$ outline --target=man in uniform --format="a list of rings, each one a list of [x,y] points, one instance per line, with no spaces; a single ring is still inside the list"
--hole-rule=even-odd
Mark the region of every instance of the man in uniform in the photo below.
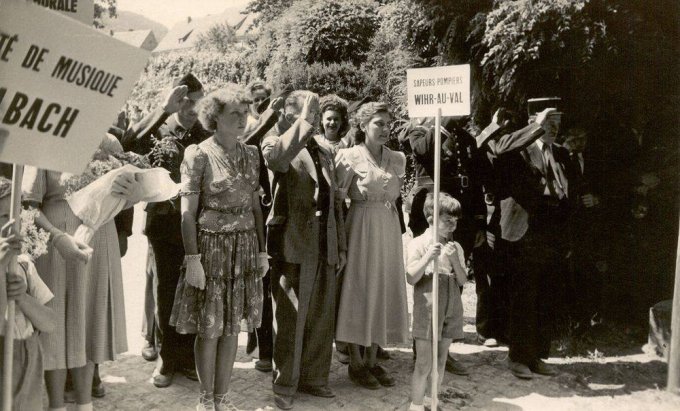
[[[510,275],[509,370],[518,378],[531,379],[534,373],[544,375],[553,375],[557,372],[541,360],[549,356],[552,330],[561,300],[569,245],[567,230],[571,211],[569,177],[573,174],[567,150],[553,143],[559,130],[561,113],[553,112],[542,127],[544,132],[540,138],[523,150],[498,156],[498,173],[501,187],[506,187],[500,202],[501,207],[500,226]],[[561,99],[555,98],[529,99],[530,122],[535,122],[537,112],[548,107],[556,107]]]
[[[160,333],[160,361],[154,376],[154,385],[158,387],[166,387],[171,384],[176,371],[183,372],[187,378],[197,380],[193,351],[194,335],[179,335],[169,323],[177,285],[184,256],[184,250],[181,231],[181,219],[179,199],[158,203],[150,203],[146,208],[147,216],[145,230],[155,256],[157,272],[157,299],[156,303]],[[129,128],[121,141],[125,150],[145,155],[149,153],[152,163],[168,170],[173,181],[180,182],[180,168],[183,158],[184,149],[191,144],[197,144],[210,136],[197,120],[197,114],[194,108],[196,103],[203,95],[203,87],[199,80],[193,75],[189,73],[175,81],[162,106]]]

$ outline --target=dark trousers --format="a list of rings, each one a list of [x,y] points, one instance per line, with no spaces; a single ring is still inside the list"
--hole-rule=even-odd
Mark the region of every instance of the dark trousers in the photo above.
[[[300,265],[278,261],[273,262],[271,273],[272,292],[274,303],[274,375],[273,388],[275,393],[285,395],[294,395],[300,384],[311,386],[327,386],[331,362],[333,340],[335,328],[335,269],[324,260],[317,262],[306,262]]]
[[[566,265],[563,250],[556,246],[553,238],[543,238],[527,233],[522,240],[512,243],[506,243],[507,259],[511,274],[510,284],[509,355],[511,360],[528,365],[538,360],[549,357],[552,335],[556,325],[558,309],[562,303]]]
[[[486,338],[493,338],[503,341],[507,341],[506,333],[507,315],[509,309],[508,305],[507,274],[501,271],[501,267],[497,263],[497,256],[492,248],[485,242],[482,246],[474,249],[473,262],[477,299],[476,314],[476,325],[477,333]]]
[[[147,256],[145,293],[144,300],[144,309],[142,327],[142,336],[148,343],[157,348],[159,341],[160,343],[161,333],[158,324],[156,308],[157,277],[156,270],[156,264],[155,259],[151,245],[149,243],[149,250]]]
[[[167,374],[186,368],[194,369],[195,365],[193,353],[195,334],[184,335],[177,333],[174,327],[169,324],[181,267],[184,256],[184,250],[182,245],[169,242],[156,238],[149,238],[155,257],[157,273],[157,305],[158,323],[161,333],[161,347],[159,353],[163,364],[161,370],[161,374]]]
[[[249,333],[249,340],[256,337],[257,345],[259,348],[259,359],[272,361],[273,351],[273,337],[272,333],[273,327],[273,312],[272,303],[271,280],[271,269],[263,279],[263,302],[261,326],[255,330],[255,332]]]

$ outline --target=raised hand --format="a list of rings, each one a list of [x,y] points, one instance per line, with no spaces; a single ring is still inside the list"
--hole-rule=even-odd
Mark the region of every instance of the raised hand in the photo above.
[[[188,86],[184,85],[173,88],[169,93],[168,93],[163,104],[163,110],[167,113],[171,114],[177,112],[181,105],[182,100],[187,96],[188,92]]]
[[[557,112],[555,108],[546,108],[546,109],[542,111],[538,114],[536,118],[535,123],[541,126],[542,127],[547,123],[549,116]]]
[[[304,102],[301,112],[301,118],[305,120],[310,124],[315,125],[318,123],[320,112],[319,98],[317,94],[313,93],[309,93]]]

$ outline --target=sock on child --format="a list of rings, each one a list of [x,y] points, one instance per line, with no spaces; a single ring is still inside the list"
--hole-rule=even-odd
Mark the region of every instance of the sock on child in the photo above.
[[[412,402],[411,402],[409,407],[409,411],[424,411],[424,405],[417,405]]]

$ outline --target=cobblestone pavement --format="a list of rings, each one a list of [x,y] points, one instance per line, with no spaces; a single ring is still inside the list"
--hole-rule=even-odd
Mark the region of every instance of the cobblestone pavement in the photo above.
[[[454,344],[450,350],[470,367],[471,373],[467,378],[446,374],[440,399],[442,410],[576,410],[680,410],[680,398],[663,391],[666,378],[666,364],[655,357],[634,353],[624,357],[593,356],[593,358],[554,358],[549,361],[556,364],[561,373],[555,377],[539,377],[529,381],[517,380],[506,369],[507,348],[488,349],[474,344],[474,324],[465,327],[467,343]],[[130,239],[130,248],[123,262],[129,352],[121,356],[117,361],[101,365],[101,374],[107,390],[106,396],[93,402],[96,410],[189,410],[195,408],[198,384],[178,375],[173,385],[163,389],[155,388],[150,380],[155,364],[143,360],[140,354],[142,339],[140,335],[143,304],[146,238],[136,233]],[[357,387],[349,381],[346,367],[333,359],[329,385],[338,396],[330,400],[299,394],[295,402],[295,410],[407,410],[409,402],[410,380],[413,362],[410,347],[388,348],[393,358],[383,364],[398,381],[395,387],[371,391]],[[254,370],[254,361],[245,354],[245,334],[241,333],[240,345],[230,389],[236,406],[244,410],[270,409],[274,407],[270,375]],[[467,323],[471,323],[474,315],[474,287],[468,284],[464,293]],[[142,219],[139,206],[135,218],[135,232],[139,233]],[[69,404],[69,410],[75,410],[75,406]]]

